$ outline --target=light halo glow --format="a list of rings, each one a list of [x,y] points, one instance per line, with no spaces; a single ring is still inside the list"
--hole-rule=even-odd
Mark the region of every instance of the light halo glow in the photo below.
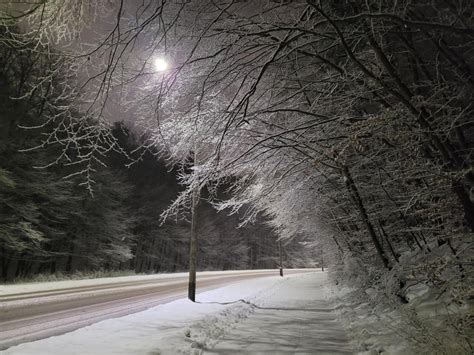
[[[165,71],[168,69],[169,65],[167,61],[163,58],[162,57],[158,57],[154,59],[153,64],[156,71],[161,72]]]

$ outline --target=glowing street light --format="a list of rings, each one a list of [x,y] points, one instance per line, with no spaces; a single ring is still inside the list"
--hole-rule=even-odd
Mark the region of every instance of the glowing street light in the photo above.
[[[196,288],[197,254],[197,240],[198,236],[197,227],[198,220],[197,219],[197,211],[200,198],[200,193],[201,187],[194,189],[192,196],[191,217],[191,233],[189,245],[189,271],[188,294],[188,298],[193,302],[195,302]],[[168,62],[162,57],[155,57],[152,62],[154,69],[158,72],[162,72],[166,71],[169,67]],[[197,162],[197,154],[195,149],[194,156],[194,167]]]
[[[155,70],[159,72],[162,72],[167,70],[169,66],[167,61],[163,58],[161,57],[155,58],[153,62]]]

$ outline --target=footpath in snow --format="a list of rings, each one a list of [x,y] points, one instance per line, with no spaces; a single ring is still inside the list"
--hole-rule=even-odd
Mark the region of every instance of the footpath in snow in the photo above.
[[[290,277],[272,289],[268,298],[259,298],[254,313],[244,320],[235,328],[225,333],[213,349],[203,352],[207,354],[352,354],[345,332],[335,318],[330,305],[324,296],[323,291],[327,273],[315,273],[313,274]]]
[[[196,303],[183,299],[158,306],[145,311],[119,318],[107,320],[66,334],[12,347],[0,353],[5,354],[128,354],[309,354],[351,354],[351,348],[343,330],[332,312],[331,305],[326,299],[323,291],[327,273],[316,272],[300,275],[267,277],[240,282],[215,290],[199,294]]]

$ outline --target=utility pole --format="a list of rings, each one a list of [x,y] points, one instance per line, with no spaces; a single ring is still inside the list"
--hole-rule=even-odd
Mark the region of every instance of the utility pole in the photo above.
[[[281,240],[278,241],[279,257],[279,266],[280,276],[283,277],[283,273],[282,258],[282,253]]]
[[[188,298],[193,302],[195,302],[196,286],[196,279],[197,257],[197,224],[198,220],[197,211],[199,202],[200,194],[200,184],[193,191],[192,195],[191,216],[191,227],[189,263],[189,273],[188,294]],[[197,154],[195,151],[194,156],[194,166],[196,165],[197,159]]]

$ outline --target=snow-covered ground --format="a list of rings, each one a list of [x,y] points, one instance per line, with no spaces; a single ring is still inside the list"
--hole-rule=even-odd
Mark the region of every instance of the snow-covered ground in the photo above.
[[[471,344],[474,338],[473,320],[474,308],[473,304],[456,303],[451,300],[447,292],[440,292],[421,283],[416,284],[404,294],[409,301],[406,305],[384,295],[383,289],[377,290],[373,288],[362,290],[345,286],[336,286],[328,281],[326,292],[333,304],[337,317],[343,325],[351,339],[354,348],[359,350],[359,355],[469,355],[474,354]]]
[[[265,297],[258,297],[254,312],[233,329],[227,330],[210,349],[203,353],[207,354],[352,354],[352,350],[347,337],[341,325],[335,318],[331,303],[327,300],[324,290],[326,283],[326,273],[320,273],[304,275],[288,278],[275,287],[271,288]]]
[[[66,334],[16,346],[0,353],[4,354],[151,354],[250,353],[286,354],[301,353],[313,354],[336,353],[351,353],[351,348],[343,330],[333,315],[331,306],[324,296],[324,286],[326,282],[326,273],[317,272],[308,274],[286,276],[282,278],[275,276],[243,281],[215,290],[199,294],[195,303],[182,299],[152,308],[148,310],[119,318],[107,320]]]
[[[90,286],[98,286],[111,285],[126,282],[148,281],[174,279],[183,277],[188,278],[188,272],[181,272],[179,273],[164,273],[145,275],[136,275],[113,277],[89,279],[77,280],[68,280],[44,282],[37,282],[3,285],[0,288],[0,296],[7,296],[19,293],[38,292],[42,292],[54,290],[65,289],[74,287],[76,288]],[[223,271],[205,271],[203,272],[198,272],[198,275],[207,276],[217,276],[222,275]],[[231,271],[225,271],[226,274],[238,274],[244,272],[248,272],[248,270],[233,270]],[[275,272],[275,270],[265,269],[251,271],[254,273],[258,273]]]

